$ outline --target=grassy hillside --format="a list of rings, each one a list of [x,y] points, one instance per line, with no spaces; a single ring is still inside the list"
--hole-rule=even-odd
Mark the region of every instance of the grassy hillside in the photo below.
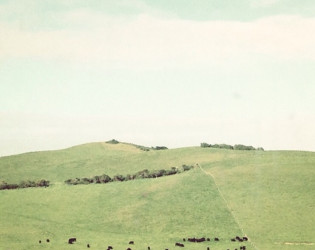
[[[116,249],[127,249],[129,240],[134,240],[135,244],[131,249],[146,249],[150,245],[152,249],[175,249],[174,242],[181,242],[185,244],[185,249],[205,249],[209,246],[213,249],[239,249],[241,243],[232,243],[229,238],[245,234],[252,240],[244,245],[249,249],[310,249],[315,247],[314,211],[315,169],[315,153],[307,152],[238,151],[196,147],[154,151],[143,151],[132,145],[126,144],[91,143],[62,150],[30,153],[0,158],[0,179],[12,183],[27,179],[34,180],[43,178],[49,180],[52,185],[47,188],[34,188],[0,191],[0,249],[86,249],[86,244],[90,243],[92,249],[105,249],[110,244]],[[130,174],[145,169],[151,170],[198,163],[194,169],[181,174],[153,179],[144,179],[125,182],[71,186],[64,184],[65,179],[79,177],[91,177],[95,175],[107,174],[111,176],[118,174]],[[197,243],[182,242],[182,237],[204,237],[211,237],[211,242]],[[78,241],[74,246],[66,243],[68,237],[77,237]],[[39,244],[38,239],[43,241],[48,237],[52,242]],[[213,242],[212,237],[219,237],[221,242]]]

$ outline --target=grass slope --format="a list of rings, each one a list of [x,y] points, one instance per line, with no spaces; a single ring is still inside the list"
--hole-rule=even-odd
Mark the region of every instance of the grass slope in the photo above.
[[[1,190],[0,195],[0,249],[86,249],[86,244],[90,243],[93,249],[106,249],[107,245],[112,245],[117,249],[126,249],[130,239],[137,243],[132,249],[147,249],[148,244],[153,249],[175,249],[174,243],[185,237],[210,237],[219,236],[222,240],[218,243],[213,242],[197,244],[185,243],[185,249],[205,249],[208,245],[213,249],[239,248],[240,243],[231,243],[230,238],[245,232],[252,240],[246,244],[247,249],[311,249],[315,245],[307,245],[315,242],[314,219],[314,204],[313,200],[315,187],[314,180],[315,153],[307,152],[285,152],[239,151],[202,148],[198,147],[146,152],[127,144],[91,143],[62,150],[30,153],[0,158],[0,179],[9,182],[17,182],[27,179],[49,179],[53,185],[48,188],[33,188],[14,190]],[[177,175],[153,179],[147,179],[118,183],[71,186],[66,185],[62,182],[68,178],[81,177],[90,177],[105,173],[109,175],[133,173],[145,169],[157,169],[199,163],[204,172],[199,168]],[[67,245],[66,240],[70,237],[78,237],[78,242],[74,245]],[[38,244],[38,239],[51,239],[50,243]]]

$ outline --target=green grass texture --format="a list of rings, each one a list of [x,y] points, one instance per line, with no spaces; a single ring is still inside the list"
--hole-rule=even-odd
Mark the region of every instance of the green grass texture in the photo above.
[[[133,250],[147,250],[149,245],[152,250],[177,249],[175,242],[185,243],[185,249],[215,250],[238,249],[242,245],[246,245],[246,249],[315,249],[315,217],[314,213],[315,173],[315,152],[281,151],[246,151],[193,147],[164,150],[143,151],[131,144],[90,143],[61,150],[29,153],[0,158],[0,180],[10,183],[17,183],[24,180],[48,179],[52,185],[46,188],[31,188],[11,190],[0,190],[0,249],[87,249],[87,244],[91,245],[90,249],[107,249],[108,244],[116,249],[123,250],[129,247]],[[180,174],[152,179],[142,179],[125,182],[71,186],[64,183],[66,179],[78,177],[92,177],[96,175],[107,174],[111,176],[118,174],[131,174],[144,169],[152,170],[178,167],[183,164],[194,165],[194,169]],[[183,242],[184,237],[211,237],[211,242],[195,243]],[[249,237],[249,241],[241,243],[229,241],[237,235]],[[69,237],[77,237],[77,242],[72,245],[66,244]],[[220,242],[214,242],[213,237],[220,237]],[[136,243],[131,246],[127,244],[132,240]],[[46,243],[47,237],[51,242]]]

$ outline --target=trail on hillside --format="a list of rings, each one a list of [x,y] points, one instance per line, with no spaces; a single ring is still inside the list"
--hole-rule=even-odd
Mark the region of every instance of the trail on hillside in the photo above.
[[[230,207],[228,203],[220,189],[216,182],[215,178],[214,177],[210,171],[206,172],[198,163],[196,164],[204,174],[211,177],[215,185],[215,186],[224,202],[228,210],[234,219],[234,220],[238,226],[242,233],[242,234],[247,236],[244,231],[233,211]],[[249,239],[249,241],[252,246],[257,250],[258,250],[258,247]]]

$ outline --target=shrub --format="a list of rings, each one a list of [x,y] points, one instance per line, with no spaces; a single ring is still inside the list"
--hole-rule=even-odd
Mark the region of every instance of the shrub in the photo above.
[[[256,149],[252,146],[247,146],[240,144],[236,144],[234,147],[235,150],[254,150]]]
[[[101,175],[99,179],[100,181],[100,183],[107,183],[112,181],[111,177],[107,176],[109,175],[104,174],[102,175]]]
[[[122,175],[117,175],[113,177],[113,181],[124,181],[125,179],[126,178]]]
[[[106,143],[113,144],[117,144],[120,142],[114,139],[111,140],[106,142]]]
[[[150,148],[148,147],[137,145],[136,146],[136,147],[143,151],[150,151]]]
[[[181,168],[184,170],[182,171],[187,171],[193,168],[193,166],[188,166],[184,164],[183,166],[182,164]]]
[[[148,170],[146,169],[143,170],[138,172],[134,175],[134,178],[151,178],[149,176],[150,174]]]
[[[233,149],[233,146],[226,144],[211,144],[213,145],[204,142],[200,144],[200,146],[205,148],[208,147],[214,148],[227,149]]]
[[[155,146],[157,147],[152,147],[152,149],[157,150],[164,150],[169,149],[165,146]]]
[[[40,179],[42,180],[39,180],[36,184],[36,186],[41,187],[48,187],[50,183],[48,180]]]
[[[20,188],[21,188],[36,187],[36,183],[33,181],[28,180],[24,181],[21,181],[19,185],[17,186]]]

